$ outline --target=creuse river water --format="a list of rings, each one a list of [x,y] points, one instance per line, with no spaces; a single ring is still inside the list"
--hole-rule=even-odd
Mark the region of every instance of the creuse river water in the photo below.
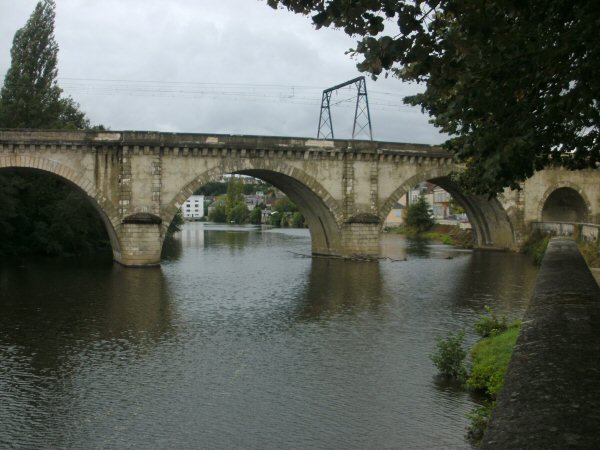
[[[301,257],[311,252],[308,230],[273,230],[188,223],[167,250],[160,269],[125,269],[107,259],[15,260],[0,262],[0,448],[103,448],[394,449],[470,448],[464,437],[468,421],[465,414],[477,404],[470,395],[440,382],[429,358],[437,336],[465,328],[467,346],[477,340],[471,328],[486,304],[513,320],[522,316],[532,291],[537,270],[526,257],[510,253],[461,251],[446,246],[406,241],[402,236],[386,235],[382,238],[383,255],[407,261],[356,262]]]

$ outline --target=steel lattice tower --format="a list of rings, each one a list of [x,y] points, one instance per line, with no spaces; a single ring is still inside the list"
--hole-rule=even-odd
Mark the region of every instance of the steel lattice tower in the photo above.
[[[346,86],[355,85],[357,89],[357,93],[352,136],[353,140],[364,133],[368,139],[373,140],[372,128],[368,103],[368,98],[365,78],[362,76],[356,78],[329,88],[323,91],[321,105],[317,138],[320,139],[334,139],[334,134],[331,116],[331,96],[333,92]]]

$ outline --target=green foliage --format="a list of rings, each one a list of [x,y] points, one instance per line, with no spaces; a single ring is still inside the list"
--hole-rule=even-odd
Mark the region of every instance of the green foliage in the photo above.
[[[243,195],[244,186],[243,182],[239,179],[232,177],[228,184],[225,203],[227,214],[229,217],[230,212],[240,203],[244,204],[244,193]]]
[[[270,218],[270,224],[275,227],[288,227],[301,228],[305,226],[305,220],[302,214],[298,210],[297,205],[287,197],[283,197],[273,205],[273,212]]]
[[[215,181],[213,182],[209,182],[204,185],[197,190],[194,194],[196,195],[215,196],[221,195],[227,193],[228,183]]]
[[[441,375],[463,381],[466,377],[466,368],[464,362],[467,352],[463,349],[464,335],[464,330],[461,330],[455,334],[449,332],[445,339],[436,336],[436,347],[433,354],[430,357]]]
[[[275,211],[271,213],[269,221],[270,225],[274,227],[280,227],[282,221],[283,213]]]
[[[295,203],[291,201],[288,197],[284,197],[279,200],[273,205],[273,210],[282,213],[288,213],[298,211],[298,209]]]
[[[108,240],[103,222],[87,197],[54,177],[34,172],[5,171],[0,176],[0,255],[20,254],[71,255],[87,254],[108,246]],[[89,121],[71,97],[61,98],[62,91],[56,82],[58,46],[54,38],[55,3],[51,0],[43,0],[38,3],[25,26],[16,32],[11,50],[11,65],[5,77],[3,86],[0,92],[0,128],[38,128],[81,129],[90,127]]]
[[[421,234],[421,237],[425,239],[438,241],[446,245],[456,245],[457,243],[455,239],[451,236],[449,234],[436,232],[426,232]]]
[[[257,206],[255,207],[254,207],[250,214],[250,222],[251,224],[260,225],[262,222],[262,208],[258,206]]]
[[[260,191],[264,193],[267,189],[271,188],[271,185],[261,181],[262,180],[256,180],[256,182],[252,183],[245,183],[244,186],[244,194],[247,195],[253,195]]]
[[[419,233],[426,231],[432,227],[435,223],[430,212],[430,206],[424,197],[420,196],[418,200],[405,209],[405,224]]]
[[[560,164],[572,169],[596,166],[600,159],[600,110],[597,105],[600,94],[600,48],[597,44],[600,7],[596,1],[547,0],[475,2],[467,0],[399,0],[267,0],[271,7],[283,6],[298,13],[310,15],[316,27],[337,27],[360,40],[352,55],[362,57],[357,69],[376,76],[386,71],[408,82],[424,83],[425,91],[404,99],[408,104],[418,105],[431,116],[431,122],[451,138],[444,144],[468,169],[458,178],[475,192],[489,194],[501,192],[505,187],[514,187],[545,166]]]
[[[250,212],[244,203],[237,203],[228,213],[227,218],[228,223],[242,224],[247,223],[250,217]]]
[[[508,326],[506,317],[499,318],[495,313],[487,304],[484,308],[486,313],[480,316],[479,320],[475,323],[474,327],[477,334],[478,334],[482,337],[487,337],[494,336],[505,331]]]
[[[470,352],[472,364],[470,374],[467,380],[467,384],[470,388],[481,391],[490,397],[491,399],[495,399],[504,382],[504,378],[520,328],[521,323],[517,322],[509,327],[503,332],[481,340],[477,342]]]
[[[225,205],[223,201],[218,201],[214,203],[214,208],[210,212],[208,217],[209,221],[217,223],[227,223],[227,214]]]
[[[481,442],[495,406],[495,402],[487,402],[482,405],[474,409],[468,413],[466,415],[470,422],[467,432],[467,439],[474,445],[478,447]]]
[[[110,247],[105,227],[99,215],[85,195],[68,186],[53,176],[31,172],[6,170],[0,173],[0,237],[0,256],[25,254],[62,255],[80,255],[93,253],[99,249]]]
[[[303,215],[298,211],[296,211],[292,213],[290,220],[290,226],[294,228],[303,228],[305,225],[305,221]]]
[[[4,79],[4,84],[0,93],[0,128],[63,128],[80,129],[89,128],[89,122],[77,104],[70,98],[61,98],[62,90],[58,85],[56,79],[58,71],[57,66],[58,45],[54,37],[55,4],[53,0],[43,0],[38,3],[25,26],[16,32],[11,50],[11,65]]]
[[[542,262],[544,255],[548,245],[551,238],[551,235],[542,232],[536,229],[529,237],[526,241],[521,248],[522,252],[532,257],[535,264],[539,266]]]

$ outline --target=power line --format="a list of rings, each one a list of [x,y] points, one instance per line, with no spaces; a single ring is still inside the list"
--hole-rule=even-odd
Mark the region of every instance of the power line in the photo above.
[[[87,95],[180,98],[196,99],[200,98],[269,103],[285,103],[311,105],[318,105],[318,94],[319,88],[305,85],[266,84],[250,83],[196,82],[109,79],[63,77],[59,79],[61,87],[70,94]],[[370,93],[373,100],[371,101],[372,109],[382,111],[395,111],[400,110],[417,112],[416,108],[400,103],[401,95],[393,92],[372,90]],[[346,103],[352,98],[347,98],[331,103],[332,107],[349,108],[353,106]]]

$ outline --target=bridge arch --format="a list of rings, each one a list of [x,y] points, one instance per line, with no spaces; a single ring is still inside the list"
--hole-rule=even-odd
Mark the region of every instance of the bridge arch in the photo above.
[[[500,202],[497,198],[488,199],[484,196],[478,196],[465,193],[456,183],[452,181],[449,175],[456,167],[437,167],[421,172],[406,180],[390,195],[381,208],[381,224],[401,197],[410,191],[413,187],[422,182],[427,181],[437,185],[446,191],[462,205],[472,226],[476,246],[482,248],[497,248],[501,249],[512,248],[515,243],[514,231],[510,218]]]
[[[116,231],[120,226],[120,222],[117,210],[109,199],[100,195],[95,191],[93,183],[75,170],[55,160],[33,156],[10,158],[9,160],[0,158],[0,171],[7,169],[21,169],[50,174],[60,179],[68,185],[77,190],[85,194],[94,208],[98,213],[105,227],[112,247],[113,255],[120,255],[121,249],[120,243]]]
[[[566,181],[562,181],[551,187],[546,190],[543,195],[538,206],[537,216],[539,220],[550,222],[587,222],[591,214],[591,204],[584,191],[580,187],[573,183]]]
[[[305,219],[311,235],[312,252],[316,254],[330,254],[333,248],[339,248],[340,233],[340,227],[343,220],[343,212],[339,204],[327,190],[314,178],[302,170],[279,161],[273,162],[266,160],[239,160],[235,163],[223,164],[206,171],[187,182],[163,209],[161,216],[164,233],[180,207],[197,189],[209,182],[222,179],[223,175],[232,173],[251,176],[264,180],[284,192],[298,207]]]

